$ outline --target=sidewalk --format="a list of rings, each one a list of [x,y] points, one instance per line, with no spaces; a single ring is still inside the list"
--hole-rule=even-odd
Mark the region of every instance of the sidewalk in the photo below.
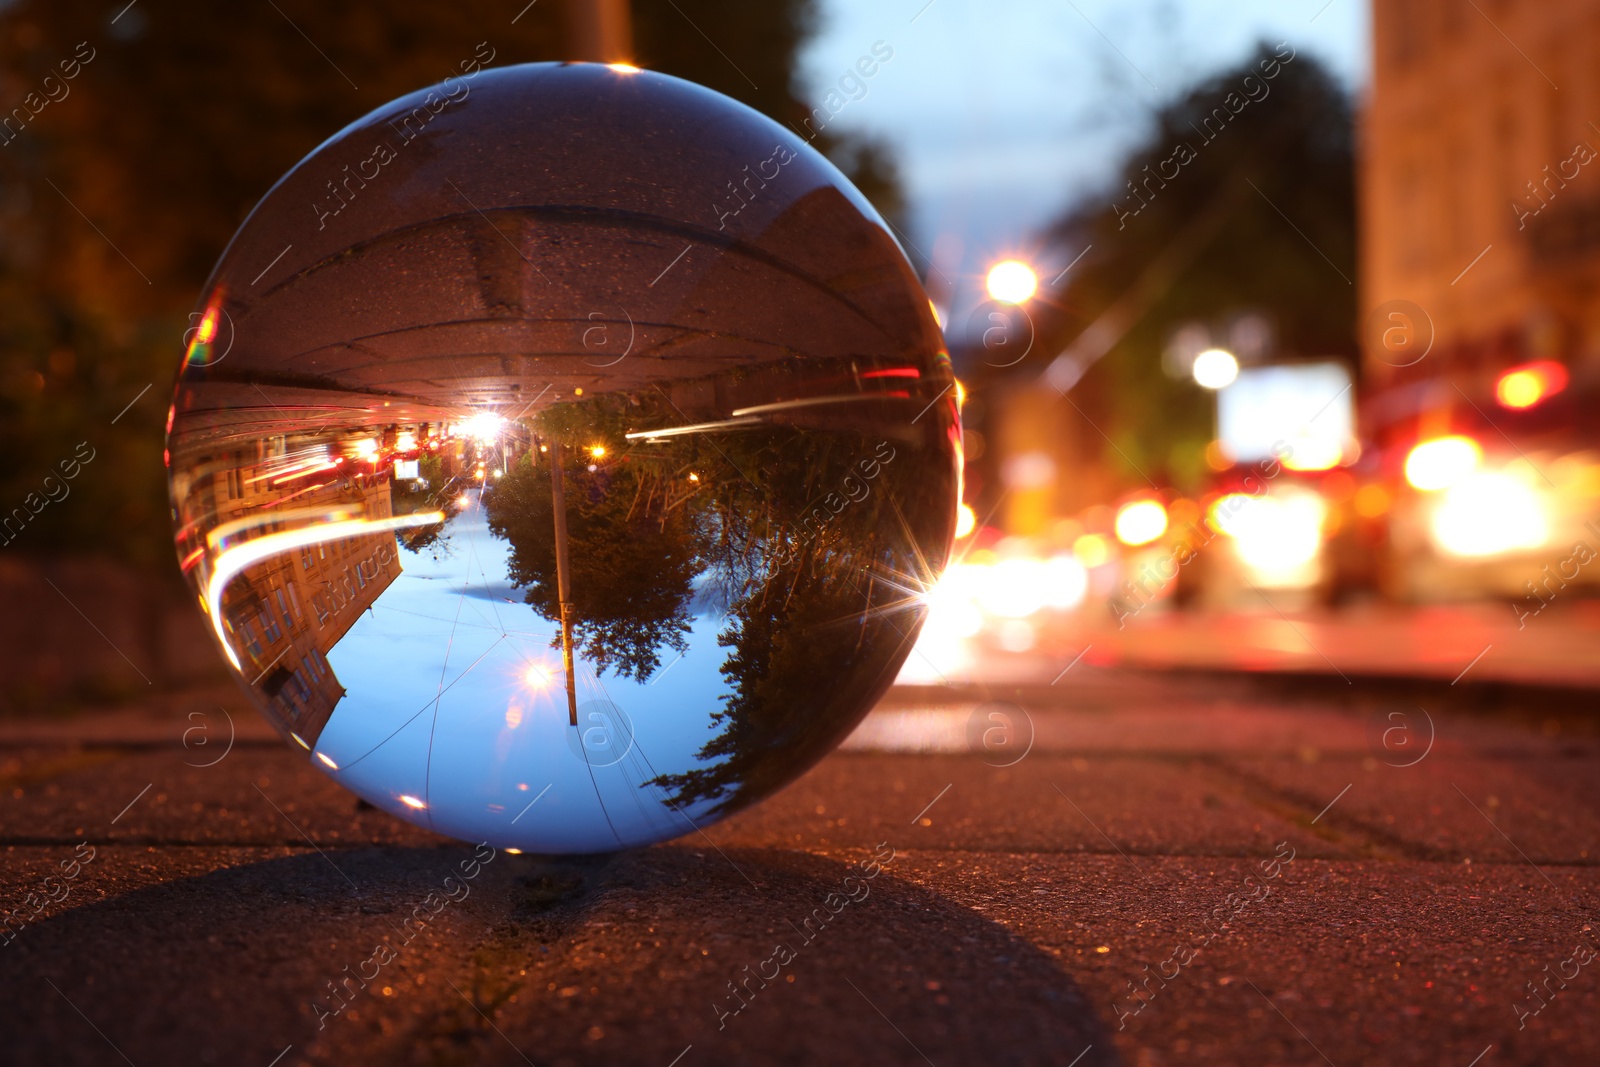
[[[1275,612],[1264,604],[1259,613],[1145,612],[1121,628],[1099,612],[1080,612],[1035,627],[1035,647],[1026,652],[1006,652],[995,646],[999,635],[985,631],[956,650],[920,647],[900,679],[907,684],[969,683],[979,675],[990,683],[1047,684],[1080,655],[1086,665],[1146,670],[1325,676],[1350,679],[1415,679],[1452,684],[1496,684],[1600,690],[1600,603],[1579,601],[1526,619],[1519,630],[1517,616],[1504,604],[1481,604],[1419,607],[1363,607],[1340,611]]]

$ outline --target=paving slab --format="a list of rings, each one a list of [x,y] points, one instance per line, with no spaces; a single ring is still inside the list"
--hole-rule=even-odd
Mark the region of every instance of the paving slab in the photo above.
[[[1595,944],[1600,743],[1582,714],[1433,710],[1426,756],[1382,735],[1403,698],[1300,695],[1274,702],[1248,687],[1096,670],[1068,683],[1008,689],[1032,737],[1024,755],[969,734],[972,713],[997,690],[895,690],[845,747],[772,799],[680,841],[625,854],[562,860],[504,854],[488,857],[370,810],[246,719],[228,748],[198,746],[182,733],[207,693],[0,730],[0,899],[15,917],[0,950],[0,1025],[7,1064],[648,1064],[1231,1064],[1545,1064],[1600,1062],[1600,970],[1583,957]]]

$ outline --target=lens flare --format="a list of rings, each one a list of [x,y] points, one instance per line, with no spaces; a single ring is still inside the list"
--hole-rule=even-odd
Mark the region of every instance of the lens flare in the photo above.
[[[505,427],[506,421],[502,416],[488,412],[480,412],[467,419],[459,428],[464,435],[484,443],[491,443],[497,440]]]

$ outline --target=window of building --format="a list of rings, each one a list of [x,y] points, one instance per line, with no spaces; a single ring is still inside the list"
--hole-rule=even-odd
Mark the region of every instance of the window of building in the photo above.
[[[253,656],[258,657],[262,654],[262,647],[253,627],[248,619],[240,618],[238,626],[239,633],[243,636],[246,647]]]

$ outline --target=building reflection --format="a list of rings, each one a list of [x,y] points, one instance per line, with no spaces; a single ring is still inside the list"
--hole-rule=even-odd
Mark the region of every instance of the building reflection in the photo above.
[[[182,497],[184,565],[207,587],[230,552],[280,539],[283,546],[221,580],[214,629],[237,661],[241,679],[261,696],[271,723],[285,736],[311,750],[345,692],[327,656],[402,573],[399,528],[419,547],[436,539],[444,522],[408,523],[404,514],[448,516],[451,507],[436,508],[442,495],[453,491],[461,478],[448,474],[434,493],[424,491],[422,478],[395,479],[396,462],[414,476],[418,462],[395,444],[428,431],[391,428],[376,437],[274,435],[248,444],[188,442],[184,459],[188,476]],[[465,461],[460,448],[430,464],[435,471],[459,471]]]

